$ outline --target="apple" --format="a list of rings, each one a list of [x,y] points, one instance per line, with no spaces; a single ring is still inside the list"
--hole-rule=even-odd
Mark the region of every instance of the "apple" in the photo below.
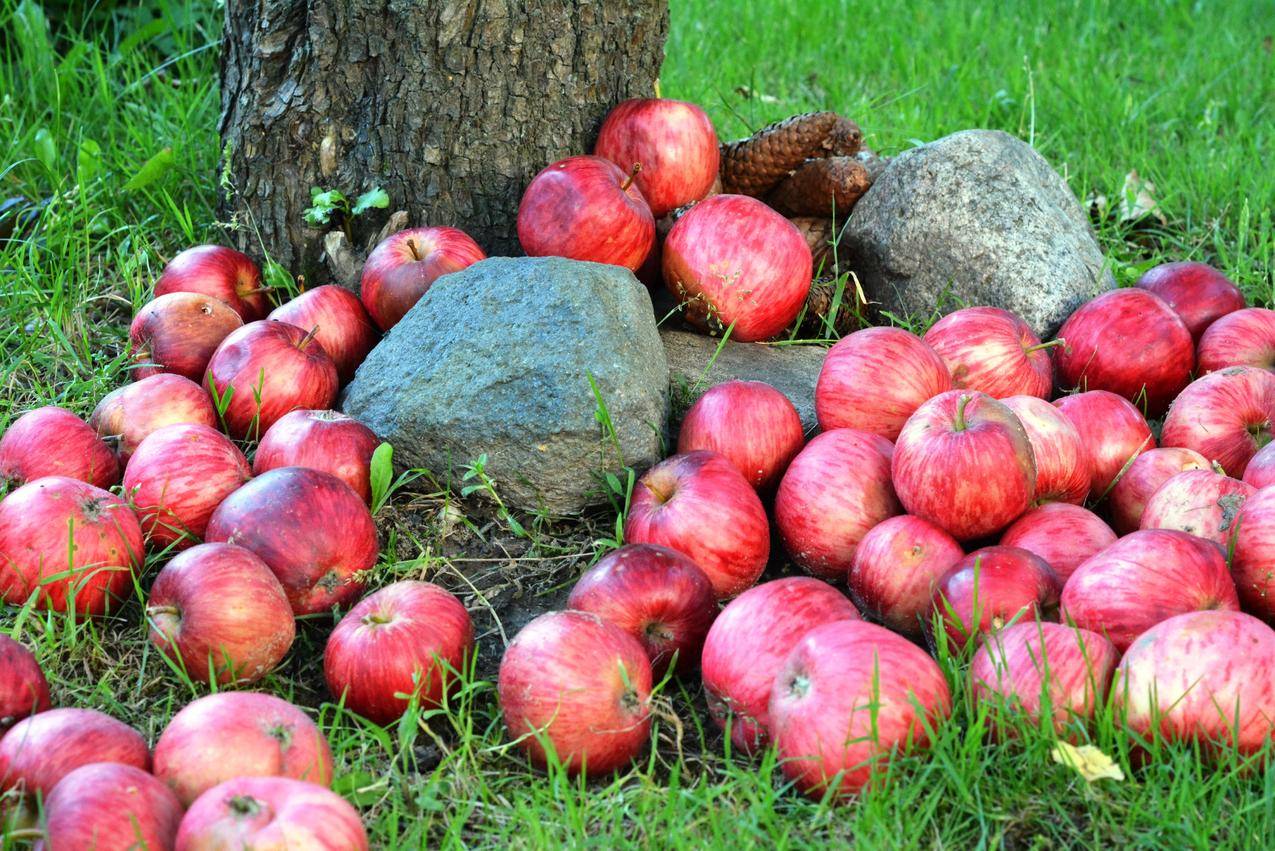
[[[1239,610],[1235,584],[1229,573],[1222,550],[1214,543],[1177,530],[1154,529],[1133,532],[1081,564],[1067,581],[1060,596],[1064,621],[1107,636],[1123,653],[1138,635],[1165,619],[1184,612],[1207,609]]]
[[[812,257],[805,239],[791,222],[755,198],[722,193],[699,202],[676,221],[663,246],[663,275],[668,290],[685,305],[684,318],[697,328],[730,334],[731,339],[745,343],[773,338],[795,321],[809,292],[812,275]]]
[[[0,631],[0,736],[15,723],[34,714],[48,710],[51,706],[48,683],[36,658],[26,647],[4,633]]]
[[[380,442],[374,433],[360,422],[344,414],[329,410],[295,410],[281,416],[263,436],[254,455],[253,472],[258,475],[280,467],[304,467],[330,473],[345,482],[370,505],[372,498],[370,479],[371,459]]]
[[[1186,388],[1174,402],[1165,419],[1161,435],[1162,446],[1192,448],[1210,461],[1217,462],[1228,476],[1242,478],[1250,460],[1259,450],[1271,442],[1275,410],[1275,374],[1255,367],[1231,367],[1199,378]]]
[[[886,519],[871,529],[859,543],[848,576],[849,591],[856,605],[863,612],[891,629],[913,638],[921,638],[932,611],[932,592],[937,581],[966,554],[959,543],[940,527],[925,519],[908,514]]]
[[[403,230],[388,236],[370,253],[363,268],[360,287],[363,306],[381,331],[390,331],[440,277],[466,268],[486,258],[486,254],[468,234],[453,227],[423,227]]]
[[[1117,715],[1129,729],[1145,741],[1191,742],[1201,747],[1207,756],[1226,746],[1246,757],[1266,750],[1275,731],[1275,687],[1269,665],[1275,651],[1275,631],[1256,618],[1238,611],[1192,611],[1171,617],[1149,628],[1131,645],[1118,666],[1112,688]]]
[[[1037,503],[1059,502],[1082,505],[1089,492],[1091,481],[1089,455],[1078,431],[1069,419],[1056,407],[1043,399],[1034,396],[1016,395],[999,400],[1017,416],[1027,434],[1037,469],[1035,492]]]
[[[1126,288],[1106,292],[1081,306],[1064,322],[1057,335],[1060,344],[1054,351],[1059,384],[1065,389],[1109,391],[1142,405],[1152,415],[1160,414],[1189,381],[1196,357],[1190,331],[1169,305],[1146,289]]]
[[[546,766],[550,751],[570,773],[597,776],[611,773],[636,759],[649,736],[652,671],[646,652],[638,640],[621,628],[585,611],[548,612],[529,622],[506,648],[498,673],[499,704],[507,728],[516,745],[538,766]]]
[[[1246,500],[1257,491],[1253,486],[1207,469],[1180,472],[1166,481],[1147,502],[1141,520],[1141,529],[1177,529],[1211,541],[1228,550],[1236,530],[1237,518]]]
[[[623,101],[610,111],[602,124],[594,150],[595,155],[607,159],[626,171],[636,163],[642,165],[634,180],[656,219],[692,202],[700,200],[708,194],[719,173],[719,142],[711,121],[703,109],[693,103],[661,98],[636,98]]]
[[[211,788],[192,803],[179,824],[174,851],[212,851],[286,849],[310,851],[367,851],[369,843],[358,812],[343,798],[321,785],[282,777],[236,777]]]
[[[971,307],[955,311],[942,318],[927,331],[923,339],[939,354],[951,373],[954,387],[981,391],[999,399],[1009,396],[1024,395],[1047,399],[1053,389],[1053,367],[1046,348],[1024,320],[1011,312],[995,307]]]
[[[1053,403],[1075,427],[1087,452],[1091,477],[1089,492],[1091,501],[1098,502],[1105,498],[1112,486],[1131,462],[1142,453],[1156,448],[1156,443],[1146,419],[1128,400],[1108,391],[1096,390],[1061,397]]]
[[[1049,564],[1061,583],[1065,582],[1081,563],[1117,541],[1118,536],[1100,517],[1083,507],[1066,503],[1046,503],[1030,510],[1008,527],[1000,538],[1000,545],[1023,549],[1036,555]]]
[[[830,792],[842,800],[880,783],[880,773],[895,754],[927,750],[935,729],[951,715],[951,692],[940,667],[922,648],[882,627],[864,622],[841,620],[812,629],[792,649],[775,678],[769,702],[769,728],[784,774],[803,792],[817,800]]]
[[[298,467],[285,467],[263,473],[234,492],[219,505],[208,522],[205,541],[233,543],[245,547],[264,561],[279,580],[296,615],[314,614],[350,602],[363,592],[363,575],[374,567],[379,553],[376,527],[366,504],[348,485],[329,473]]]
[[[19,485],[47,476],[60,476],[80,480],[103,489],[110,488],[120,481],[120,464],[114,452],[92,427],[68,410],[54,406],[46,406],[26,412],[12,422],[0,438],[0,486],[7,481]]]
[[[334,774],[330,746],[315,724],[302,710],[277,696],[256,692],[239,691],[214,693],[192,701],[174,716],[161,734],[154,748],[154,774],[171,787],[186,807],[207,790],[231,778],[277,776],[329,785]]]
[[[825,432],[812,439],[790,464],[776,493],[774,505],[775,524],[786,551],[797,565],[814,576],[827,580],[843,580],[853,563],[857,546],[871,528],[902,511],[891,481],[890,457],[879,446],[882,437],[843,427]]]
[[[268,674],[288,652],[295,636],[295,624],[290,604],[278,580],[263,561],[246,549],[226,543],[201,544],[177,555],[162,568],[153,583],[145,612],[151,641],[192,679],[203,683],[234,684],[253,683]]]
[[[1109,506],[1113,528],[1122,535],[1135,531],[1141,527],[1142,517],[1148,501],[1161,486],[1176,474],[1191,470],[1209,470],[1209,462],[1195,450],[1177,447],[1165,447],[1149,450],[1137,456],[1112,487],[1109,498]]]
[[[1094,632],[1049,622],[1029,621],[1009,626],[986,638],[974,654],[969,671],[970,692],[976,704],[993,704],[992,730],[999,738],[1014,737],[1017,729],[1011,719],[999,713],[1006,710],[1023,715],[1030,726],[1039,728],[1044,717],[1048,717],[1055,735],[1073,741],[1079,740],[1100,705],[1105,701],[1119,654],[1111,642]]]
[[[928,400],[908,419],[896,443],[892,464],[894,487],[906,512],[933,521],[961,542],[997,533],[1026,511],[1035,496],[1036,465],[1024,426],[1007,406],[978,391],[952,390]]]
[[[1259,449],[1249,462],[1245,469],[1242,480],[1260,489],[1275,483],[1275,444],[1268,443],[1265,447]]]
[[[635,181],[641,167],[640,162],[629,163],[623,168],[600,156],[572,156],[549,165],[535,176],[523,193],[517,216],[517,232],[523,250],[531,257],[555,256],[621,266],[633,271],[639,269],[655,243],[655,224],[652,212]]]
[[[1150,291],[1166,302],[1179,315],[1197,343],[1208,327],[1220,317],[1245,307],[1245,299],[1238,287],[1219,271],[1203,263],[1197,262],[1180,261],[1161,264],[1146,271],[1136,283],[1137,287]]]
[[[1041,617],[1058,602],[1061,583],[1050,565],[1037,555],[1019,547],[1000,545],[974,550],[954,565],[937,581],[933,594],[933,611],[941,618],[949,640],[958,648],[964,648],[971,642],[981,642],[985,634],[995,632],[1008,623]]]
[[[191,292],[213,297],[225,303],[237,312],[245,323],[262,319],[270,309],[267,287],[263,287],[259,268],[247,255],[226,246],[201,245],[183,250],[169,261],[155,285],[155,297],[175,292]]]
[[[727,732],[734,747],[747,754],[758,753],[768,745],[769,702],[772,685],[789,652],[807,632],[826,623],[861,617],[853,604],[840,591],[825,582],[809,577],[788,577],[767,582],[748,590],[724,607],[707,634],[701,659],[702,678],[710,716],[717,726]]]
[[[132,588],[133,577],[143,559],[143,536],[137,518],[125,502],[113,494],[80,481],[63,477],[45,477],[25,484],[0,501],[0,601],[19,606],[36,594],[36,608],[87,615],[100,615],[120,605]]]
[[[626,542],[663,545],[687,555],[708,577],[718,598],[732,597],[755,583],[767,565],[770,548],[769,523],[760,499],[744,476],[725,457],[714,452],[698,451],[683,455],[675,455],[650,468],[636,481],[623,531]]]
[[[945,363],[931,347],[914,334],[902,329],[890,327],[872,327],[855,332],[837,342],[827,353],[816,384],[815,407],[821,429],[852,428],[877,434],[892,441],[896,440],[908,418],[926,401],[953,388],[951,375]]]
[[[1263,487],[1250,496],[1241,508],[1235,523],[1236,532],[1230,566],[1242,609],[1270,623],[1275,623],[1275,489]]]
[[[200,424],[214,429],[219,425],[216,410],[207,392],[196,383],[182,376],[169,373],[160,373],[121,387],[104,396],[92,413],[89,422],[104,439],[115,444],[120,463],[126,465],[132,454],[145,437],[162,427],[177,424]]]
[[[315,328],[314,338],[334,362],[340,383],[345,385],[353,378],[356,370],[379,340],[377,329],[359,297],[345,288],[334,285],[324,285],[304,292],[272,311],[266,319],[284,322],[306,329]]]
[[[40,795],[46,798],[62,779],[77,768],[94,763],[120,763],[148,771],[151,766],[150,752],[141,734],[123,722],[96,710],[77,708],[56,708],[33,715],[18,722],[0,740],[0,793],[14,788],[32,798]]]
[[[1269,370],[1275,369],[1275,311],[1262,308],[1247,308],[1228,313],[1209,326],[1200,339],[1197,351],[1198,373],[1202,375],[1234,366],[1251,366]]]
[[[799,414],[786,396],[770,385],[760,381],[731,380],[711,387],[690,407],[681,423],[677,451],[683,454],[698,450],[715,451],[727,458],[760,493],[771,493],[789,464],[805,443],[804,431]]]
[[[208,365],[208,384],[224,407],[223,420],[228,431],[237,438],[258,438],[287,412],[298,409],[327,409],[335,401],[339,383],[335,365],[322,346],[315,341],[314,333],[282,321],[251,322],[230,334],[217,349]]]
[[[133,363],[132,374],[136,379],[162,373],[171,373],[183,376],[197,383],[202,382],[209,359],[225,337],[244,324],[240,315],[224,301],[201,293],[179,291],[160,296],[143,306],[134,318],[129,329]]]
[[[716,596],[711,583],[701,569],[683,554],[661,546],[630,544],[609,553],[583,574],[573,588],[567,602],[569,609],[590,612],[630,633],[643,645],[651,661],[654,677],[662,678],[676,659],[676,671],[681,674],[691,673],[698,664],[705,637],[717,614]]]
[[[220,432],[201,424],[179,424],[161,427],[143,439],[128,462],[122,487],[138,515],[146,539],[156,549],[189,547],[202,538],[214,509],[228,496],[251,478],[250,468],[242,452]]]
[[[384,587],[360,601],[344,616],[329,636],[324,656],[325,676],[329,692],[347,708],[383,726],[394,722],[408,710],[410,698],[416,696],[423,710],[443,706],[447,694],[457,686],[474,649],[474,632],[467,610],[454,595],[436,585],[421,581],[399,581]]]
[[[144,848],[159,851],[173,848],[183,809],[173,792],[162,782],[146,771],[131,765],[100,762],[82,766],[66,774],[44,801],[44,827],[43,846],[53,851],[64,849],[94,849],[102,851]]]

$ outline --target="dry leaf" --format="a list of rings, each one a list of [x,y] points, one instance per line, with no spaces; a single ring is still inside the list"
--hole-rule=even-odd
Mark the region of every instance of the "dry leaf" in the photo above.
[[[1119,765],[1099,749],[1091,745],[1082,745],[1078,747],[1066,742],[1059,741],[1051,752],[1054,762],[1074,768],[1089,784],[1101,779],[1109,779],[1122,782],[1125,777]]]
[[[1153,182],[1140,178],[1136,170],[1131,170],[1125,177],[1121,192],[1120,217],[1122,222],[1131,223],[1140,221],[1151,216],[1163,225],[1167,224],[1167,219],[1162,213],[1154,196],[1156,187]]]

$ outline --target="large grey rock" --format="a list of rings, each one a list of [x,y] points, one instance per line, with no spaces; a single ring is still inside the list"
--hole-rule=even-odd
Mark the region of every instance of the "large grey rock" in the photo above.
[[[486,469],[507,505],[569,514],[583,509],[599,495],[597,472],[629,465],[642,469],[660,458],[660,437],[667,410],[668,370],[646,289],[625,268],[553,258],[492,258],[440,279],[368,356],[345,393],[344,409],[394,445],[398,460],[456,482],[468,463],[486,454]],[[598,408],[589,378],[594,377],[623,449],[623,463],[595,417]]]
[[[699,396],[713,385],[734,379],[763,381],[777,388],[793,402],[808,432],[817,427],[814,403],[814,389],[827,349],[813,345],[771,345],[756,343],[726,342],[700,334],[677,330],[667,330],[660,333],[669,367],[675,417],[680,417]]]
[[[866,293],[882,311],[926,317],[963,306],[996,305],[1021,315],[1040,336],[1049,337],[1080,303],[1114,285],[1083,210],[1063,178],[1028,144],[1001,131],[966,130],[893,157],[879,178],[853,209],[843,236]]]

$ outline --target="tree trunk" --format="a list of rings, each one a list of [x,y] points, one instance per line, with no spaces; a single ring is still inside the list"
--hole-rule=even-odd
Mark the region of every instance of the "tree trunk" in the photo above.
[[[407,210],[411,225],[452,225],[466,230],[490,254],[519,254],[514,223],[521,192],[539,169],[564,156],[590,152],[601,119],[612,105],[627,97],[650,96],[661,65],[668,26],[668,0],[227,0],[222,63],[222,218],[238,225],[232,231],[243,249],[256,256],[263,251],[294,274],[318,272],[324,231],[303,222],[312,187],[339,190],[350,198],[379,185],[389,194],[390,208],[353,219],[353,243],[360,248],[381,228],[391,210]]]

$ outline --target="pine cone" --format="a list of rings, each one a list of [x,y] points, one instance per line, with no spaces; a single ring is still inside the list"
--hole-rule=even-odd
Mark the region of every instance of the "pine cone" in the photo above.
[[[852,155],[821,159],[810,159],[774,188],[766,198],[768,204],[788,216],[832,216],[843,221],[860,197],[871,187],[872,179],[866,166]]]
[[[837,303],[837,282],[835,278],[822,277],[812,283],[805,305],[804,317],[799,329],[800,333],[808,338],[826,338],[834,336],[844,336],[859,329],[863,324],[856,302],[857,298],[852,281],[848,281]],[[828,326],[830,316],[832,328],[831,333]],[[836,311],[833,317],[834,306]]]
[[[818,112],[799,115],[768,126],[748,138],[722,145],[720,172],[723,192],[761,197],[807,159],[834,156],[851,156],[859,150],[862,142],[862,131],[855,123],[832,112]]]
[[[804,236],[811,252],[815,274],[819,274],[832,268],[834,263],[833,246],[831,242],[833,235],[833,223],[831,219],[818,217],[794,217],[790,220]]]

